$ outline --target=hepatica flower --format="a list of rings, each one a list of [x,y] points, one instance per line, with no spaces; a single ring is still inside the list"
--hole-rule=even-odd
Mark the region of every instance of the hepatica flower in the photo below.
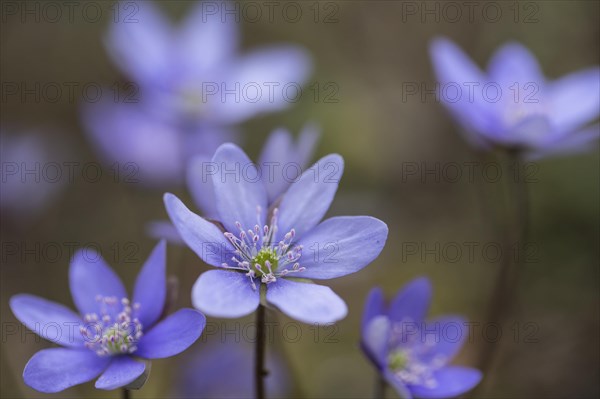
[[[63,153],[66,146],[60,136],[52,138],[61,149],[57,148],[43,133],[35,131],[26,131],[15,134],[3,129],[0,132],[0,208],[5,216],[10,218],[21,225],[26,225],[43,212],[60,194],[65,185],[65,180],[61,175],[60,165],[62,161]]]
[[[34,389],[47,393],[59,392],[72,386],[89,381],[99,376],[94,386],[99,389],[110,390],[125,386],[133,382],[144,373],[147,364],[141,359],[154,359],[170,357],[183,351],[197,340],[205,325],[205,317],[194,309],[182,309],[160,321],[165,306],[166,288],[166,243],[160,242],[144,265],[137,278],[131,300],[119,278],[97,253],[90,250],[81,250],[74,255],[71,263],[69,276],[71,293],[79,314],[62,305],[28,294],[19,294],[11,298],[10,306],[17,319],[39,335],[63,347],[40,350],[27,363],[23,375],[25,383]]]
[[[376,288],[371,291],[367,299],[362,324],[361,347],[383,377],[397,392],[402,398],[445,398],[458,396],[468,391],[477,385],[483,376],[477,369],[447,365],[460,349],[468,333],[465,320],[456,316],[445,316],[425,321],[431,298],[431,285],[427,279],[419,278],[406,285],[386,307],[381,289]]]
[[[155,107],[154,112],[179,117],[183,114],[219,124],[241,122],[259,113],[284,109],[291,103],[285,89],[287,85],[301,86],[305,81],[311,69],[311,60],[302,48],[291,45],[270,45],[240,55],[240,17],[233,11],[240,8],[234,3],[226,2],[212,3],[198,2],[178,26],[173,26],[151,1],[137,2],[122,2],[120,6],[131,10],[132,20],[124,20],[111,26],[105,41],[109,54],[117,66],[138,84],[154,103],[165,107]]]
[[[379,255],[386,241],[388,228],[381,220],[365,216],[334,217],[319,223],[333,200],[343,169],[343,159],[338,155],[327,155],[302,174],[272,206],[268,207],[269,197],[259,171],[242,150],[233,144],[224,144],[217,151],[211,161],[219,168],[212,176],[218,222],[212,222],[193,213],[173,194],[164,194],[167,212],[186,244],[207,263],[218,268],[202,274],[193,287],[192,300],[195,307],[212,316],[223,317],[240,317],[254,311],[259,305],[262,287],[266,288],[266,302],[278,308],[289,316],[306,323],[329,323],[345,317],[347,306],[330,288],[308,282],[303,279],[328,279],[343,276],[362,269]]]
[[[591,143],[600,136],[600,125],[588,126],[600,115],[600,68],[594,67],[573,73],[554,81],[549,80],[544,76],[536,59],[525,47],[517,43],[509,43],[497,50],[490,61],[487,71],[483,71],[454,43],[446,39],[433,40],[430,50],[436,76],[441,85],[440,96],[442,102],[465,130],[469,140],[480,148],[488,149],[494,146],[500,146],[518,150],[533,158],[554,154],[581,151],[591,147]]]
[[[297,140],[295,142],[290,132],[282,128],[277,129],[272,132],[267,140],[259,159],[260,177],[265,186],[269,206],[275,202],[308,165],[313,155],[316,144],[320,134],[319,128],[313,123],[308,123],[303,127]],[[192,159],[187,170],[187,187],[193,198],[196,206],[200,209],[201,215],[209,219],[218,219],[218,214],[211,173],[215,171],[216,165],[212,161],[211,157],[200,155]],[[167,221],[156,221],[149,225],[149,234],[156,238],[165,238],[174,243],[184,244],[181,237],[171,222]]]
[[[236,137],[232,126],[260,114],[282,110],[297,101],[296,94],[308,78],[311,68],[310,58],[303,49],[292,45],[271,45],[240,54],[240,21],[232,11],[240,5],[226,2],[198,2],[179,25],[172,24],[151,1],[134,2],[125,1],[116,5],[120,12],[119,22],[112,24],[105,38],[105,44],[112,61],[136,84],[129,90],[106,89],[102,101],[83,107],[83,120],[91,139],[98,148],[102,157],[111,162],[131,162],[138,165],[142,182],[162,186],[183,182],[188,161],[194,156],[200,154],[211,156],[219,145]]]
[[[209,345],[204,345],[195,353],[186,353],[187,359],[181,365],[176,375],[177,380],[170,395],[171,398],[207,398],[250,399],[254,398],[254,379],[251,371],[254,363],[254,348],[246,342],[236,342],[229,340],[225,342],[219,342]],[[270,371],[265,378],[266,389],[272,398],[284,398],[292,396],[292,381],[287,364],[275,351],[266,351],[266,368]],[[232,373],[232,369],[239,372]],[[203,378],[198,378],[199,374]]]
[[[186,124],[160,118],[142,103],[146,100],[142,99],[139,104],[115,103],[108,99],[103,99],[96,103],[86,104],[82,109],[81,115],[85,131],[102,161],[110,167],[122,182],[140,184],[149,187],[177,186],[184,183],[186,164],[192,157],[201,154],[212,154],[224,141],[233,140],[238,136],[234,128],[211,126],[205,124]]]

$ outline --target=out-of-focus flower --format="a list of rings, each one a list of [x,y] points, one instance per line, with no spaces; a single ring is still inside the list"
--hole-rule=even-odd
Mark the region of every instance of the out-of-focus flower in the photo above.
[[[26,132],[19,135],[9,134],[3,129],[0,133],[0,172],[1,176],[0,187],[0,207],[5,215],[9,216],[17,222],[28,222],[37,216],[56,199],[64,187],[66,180],[63,175],[60,151],[65,148],[53,148],[52,144],[46,137],[36,132]]]
[[[383,378],[404,398],[445,398],[459,396],[476,386],[482,378],[481,372],[472,368],[447,365],[461,348],[468,332],[464,318],[456,316],[445,316],[425,321],[431,298],[431,286],[427,278],[419,278],[406,285],[396,296],[386,309],[382,291],[378,287],[372,290],[367,299],[362,324],[361,347]]]
[[[273,131],[267,140],[259,159],[261,179],[265,185],[268,197],[268,205],[271,206],[285,191],[293,181],[297,180],[312,158],[317,141],[320,135],[319,129],[314,123],[308,123],[304,127],[295,143],[290,131],[280,128]],[[201,215],[209,219],[218,219],[217,207],[211,174],[217,170],[217,166],[212,162],[211,157],[201,155],[193,158],[190,162],[187,172],[187,185],[196,205],[201,210]],[[156,238],[164,238],[174,243],[183,244],[181,237],[171,222],[167,221],[156,221],[149,224],[149,234]]]
[[[468,140],[479,148],[488,149],[498,146],[520,151],[527,157],[535,158],[549,155],[582,151],[592,147],[590,143],[600,136],[600,125],[587,126],[600,115],[600,68],[594,67],[573,73],[552,82],[545,78],[535,57],[523,46],[517,43],[506,44],[493,55],[487,73],[481,70],[459,47],[449,40],[441,38],[433,41],[430,48],[435,73],[440,84],[439,96],[442,102],[464,129]]]
[[[282,110],[297,101],[296,93],[308,78],[311,68],[310,58],[303,49],[290,45],[272,45],[239,55],[240,29],[234,17],[207,11],[203,2],[199,2],[178,26],[173,26],[151,1],[121,3],[120,8],[135,8],[135,16],[111,25],[105,41],[108,52],[116,65],[136,83],[138,104],[126,104],[106,98],[101,102],[84,107],[83,119],[91,138],[104,158],[111,162],[134,162],[139,166],[142,183],[165,186],[183,182],[186,165],[190,158],[198,154],[211,156],[219,145],[235,137],[232,126],[262,113]],[[220,9],[230,9],[236,5],[225,2],[219,4]]]
[[[47,393],[58,392],[75,385],[89,381],[100,375],[94,386],[99,389],[110,390],[128,385],[140,377],[146,369],[146,363],[135,359],[155,359],[173,356],[186,349],[198,339],[205,325],[205,317],[194,309],[181,309],[163,320],[159,320],[163,312],[166,295],[166,243],[162,242],[157,245],[139,273],[135,284],[132,302],[128,298],[127,293],[120,279],[98,254],[90,250],[81,250],[76,253],[71,262],[69,277],[72,296],[80,315],[62,305],[33,295],[21,294],[13,296],[10,301],[10,306],[17,319],[39,335],[63,347],[40,350],[27,363],[23,375],[25,383],[34,389]]]
[[[232,144],[223,144],[217,151],[212,161],[218,168],[212,179],[218,216],[216,223],[194,214],[174,195],[165,193],[165,205],[171,220],[188,246],[207,263],[218,268],[202,274],[193,287],[192,298],[194,306],[210,315],[220,317],[240,317],[254,311],[259,305],[261,283],[266,285],[266,301],[291,317],[306,323],[329,323],[345,317],[347,310],[345,303],[330,288],[293,279],[327,279],[339,277],[361,270],[379,255],[387,239],[388,227],[380,220],[365,216],[332,217],[319,224],[334,198],[343,170],[343,160],[337,153],[324,157],[304,173],[289,188],[277,203],[269,209],[267,190],[256,167],[239,147]],[[311,253],[302,256],[303,247]]]
[[[89,137],[103,161],[109,164],[118,163],[120,168],[130,171],[130,177],[144,186],[157,187],[180,185],[185,181],[185,167],[190,158],[198,154],[212,154],[224,141],[236,139],[236,131],[232,129],[172,122],[161,119],[140,104],[118,104],[106,99],[93,104],[89,104],[82,109],[82,119]]]
[[[219,344],[204,345],[201,350],[193,354],[193,358],[183,364],[178,382],[173,397],[192,398],[192,397],[211,398],[250,399],[254,398],[254,382],[253,368],[254,354],[253,347],[243,342],[223,342]],[[266,355],[266,368],[269,372],[265,379],[266,390],[270,398],[278,398],[289,397],[291,393],[291,380],[284,361],[275,353],[268,351]],[[237,370],[233,374],[231,370]]]

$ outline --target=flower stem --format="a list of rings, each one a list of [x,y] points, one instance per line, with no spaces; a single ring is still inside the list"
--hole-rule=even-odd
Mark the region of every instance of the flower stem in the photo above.
[[[373,398],[376,399],[381,399],[385,397],[385,393],[387,385],[387,384],[384,378],[383,378],[379,372],[378,372],[376,376],[375,384],[374,389],[374,393]]]
[[[264,377],[268,374],[265,368],[265,307],[260,303],[256,312],[256,326],[257,331],[255,352],[255,390],[257,399],[264,399],[265,397]]]
[[[129,389],[123,388],[122,387],[121,394],[122,399],[129,399],[131,398]]]
[[[525,240],[528,236],[529,218],[529,204],[527,183],[521,173],[518,153],[509,152],[509,168],[504,170],[510,171],[510,165],[514,165],[516,173],[507,173],[510,177],[506,189],[508,193],[508,210],[511,214],[506,218],[507,222],[502,232],[504,244],[502,261],[488,310],[487,322],[496,323],[501,328],[507,321],[516,300],[516,291],[520,269],[523,267],[525,254],[521,252],[525,248]],[[479,368],[483,371],[484,375],[488,375],[492,368],[500,342],[491,343],[484,343],[479,360]]]

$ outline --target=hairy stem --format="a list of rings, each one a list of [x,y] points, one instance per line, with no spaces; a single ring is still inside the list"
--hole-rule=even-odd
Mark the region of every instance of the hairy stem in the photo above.
[[[385,393],[387,385],[386,381],[385,380],[382,375],[378,372],[376,375],[376,378],[374,388],[374,393],[373,398],[376,399],[381,399],[385,397]]]
[[[255,379],[255,391],[257,399],[264,399],[265,395],[264,378],[267,373],[265,369],[265,307],[260,303],[256,312],[256,327],[257,331],[255,351],[255,371],[254,375]]]
[[[502,260],[499,273],[497,277],[489,307],[486,321],[501,326],[507,322],[516,300],[516,291],[520,269],[523,267],[525,241],[528,235],[529,217],[529,204],[527,183],[521,173],[518,153],[509,153],[508,168],[503,168],[509,177],[506,188],[508,192],[508,209],[505,226],[501,234],[504,242]],[[479,360],[479,367],[488,377],[492,367],[501,342],[491,343],[487,342],[482,348]],[[511,165],[514,165],[515,171],[510,170]]]

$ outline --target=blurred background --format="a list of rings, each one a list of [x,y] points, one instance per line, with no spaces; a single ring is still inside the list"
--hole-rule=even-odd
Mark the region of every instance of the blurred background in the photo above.
[[[453,163],[480,162],[434,95],[408,94],[407,86],[415,83],[433,89],[435,82],[428,54],[429,41],[441,35],[451,38],[483,67],[497,46],[514,39],[526,45],[538,58],[548,79],[600,63],[600,2],[592,1],[493,2],[495,8],[483,13],[485,2],[478,3],[471,16],[465,8],[460,19],[440,2],[368,1],[326,1],[318,2],[279,2],[271,19],[263,2],[252,2],[263,10],[263,18],[240,17],[241,52],[273,43],[291,43],[303,46],[313,59],[313,72],[305,83],[302,97],[287,109],[257,116],[238,125],[239,141],[254,160],[270,132],[281,125],[296,134],[308,120],[319,123],[322,133],[314,160],[333,151],[344,156],[345,172],[329,215],[371,215],[386,221],[391,231],[383,255],[360,273],[327,282],[349,305],[349,315],[334,327],[316,329],[270,311],[268,317],[275,325],[269,367],[284,370],[271,376],[271,397],[362,398],[371,396],[376,373],[357,345],[364,298],[373,286],[381,286],[389,298],[411,278],[424,275],[432,278],[434,293],[431,315],[462,314],[474,322],[483,322],[493,284],[501,262],[487,258],[480,248],[500,241],[491,210],[502,197],[502,183],[462,177],[456,181],[420,172]],[[27,292],[72,306],[67,277],[70,255],[77,246],[98,248],[130,288],[137,272],[156,242],[147,235],[147,223],[166,217],[161,194],[171,190],[189,204],[193,203],[185,186],[149,187],[112,170],[84,133],[80,113],[87,100],[81,89],[87,84],[122,88],[131,80],[112,63],[102,42],[113,21],[113,2],[80,2],[71,17],[61,1],[62,17],[56,20],[54,10],[43,11],[44,2],[3,1],[1,28],[1,85],[2,162],[21,162],[31,156],[31,151],[18,152],[18,140],[37,135],[35,159],[62,164],[63,177],[57,181],[45,178],[2,209],[1,323],[1,396],[8,398],[61,397],[118,397],[118,392],[96,392],[90,382],[53,396],[38,393],[25,386],[20,374],[34,352],[52,345],[28,332],[13,316],[7,302],[13,294]],[[520,272],[517,307],[511,323],[504,325],[495,370],[484,378],[485,390],[477,394],[488,398],[591,398],[600,395],[599,382],[599,152],[597,147],[586,154],[538,161],[528,186],[531,197],[531,248]],[[228,342],[245,340],[243,327],[252,317],[236,320],[209,319],[213,328],[185,354],[153,363],[151,377],[143,389],[132,393],[134,398],[199,397],[211,387],[193,386],[188,373],[197,369],[194,380],[247,378],[251,372],[242,359],[215,375],[194,364]],[[190,288],[200,273],[208,269],[187,247],[168,246],[168,272],[180,278],[178,306],[190,306]],[[455,363],[472,365],[486,337],[476,328],[472,342],[466,343]],[[194,5],[191,1],[161,1],[156,3],[169,18],[179,22]],[[50,83],[63,89],[58,97],[36,88]],[[65,163],[77,163],[69,179]],[[474,256],[468,257],[468,243],[476,243]],[[241,359],[252,355],[240,345]],[[103,16],[89,18],[98,6]],[[2,197],[10,197],[3,179]],[[21,7],[37,10],[26,14]]]

